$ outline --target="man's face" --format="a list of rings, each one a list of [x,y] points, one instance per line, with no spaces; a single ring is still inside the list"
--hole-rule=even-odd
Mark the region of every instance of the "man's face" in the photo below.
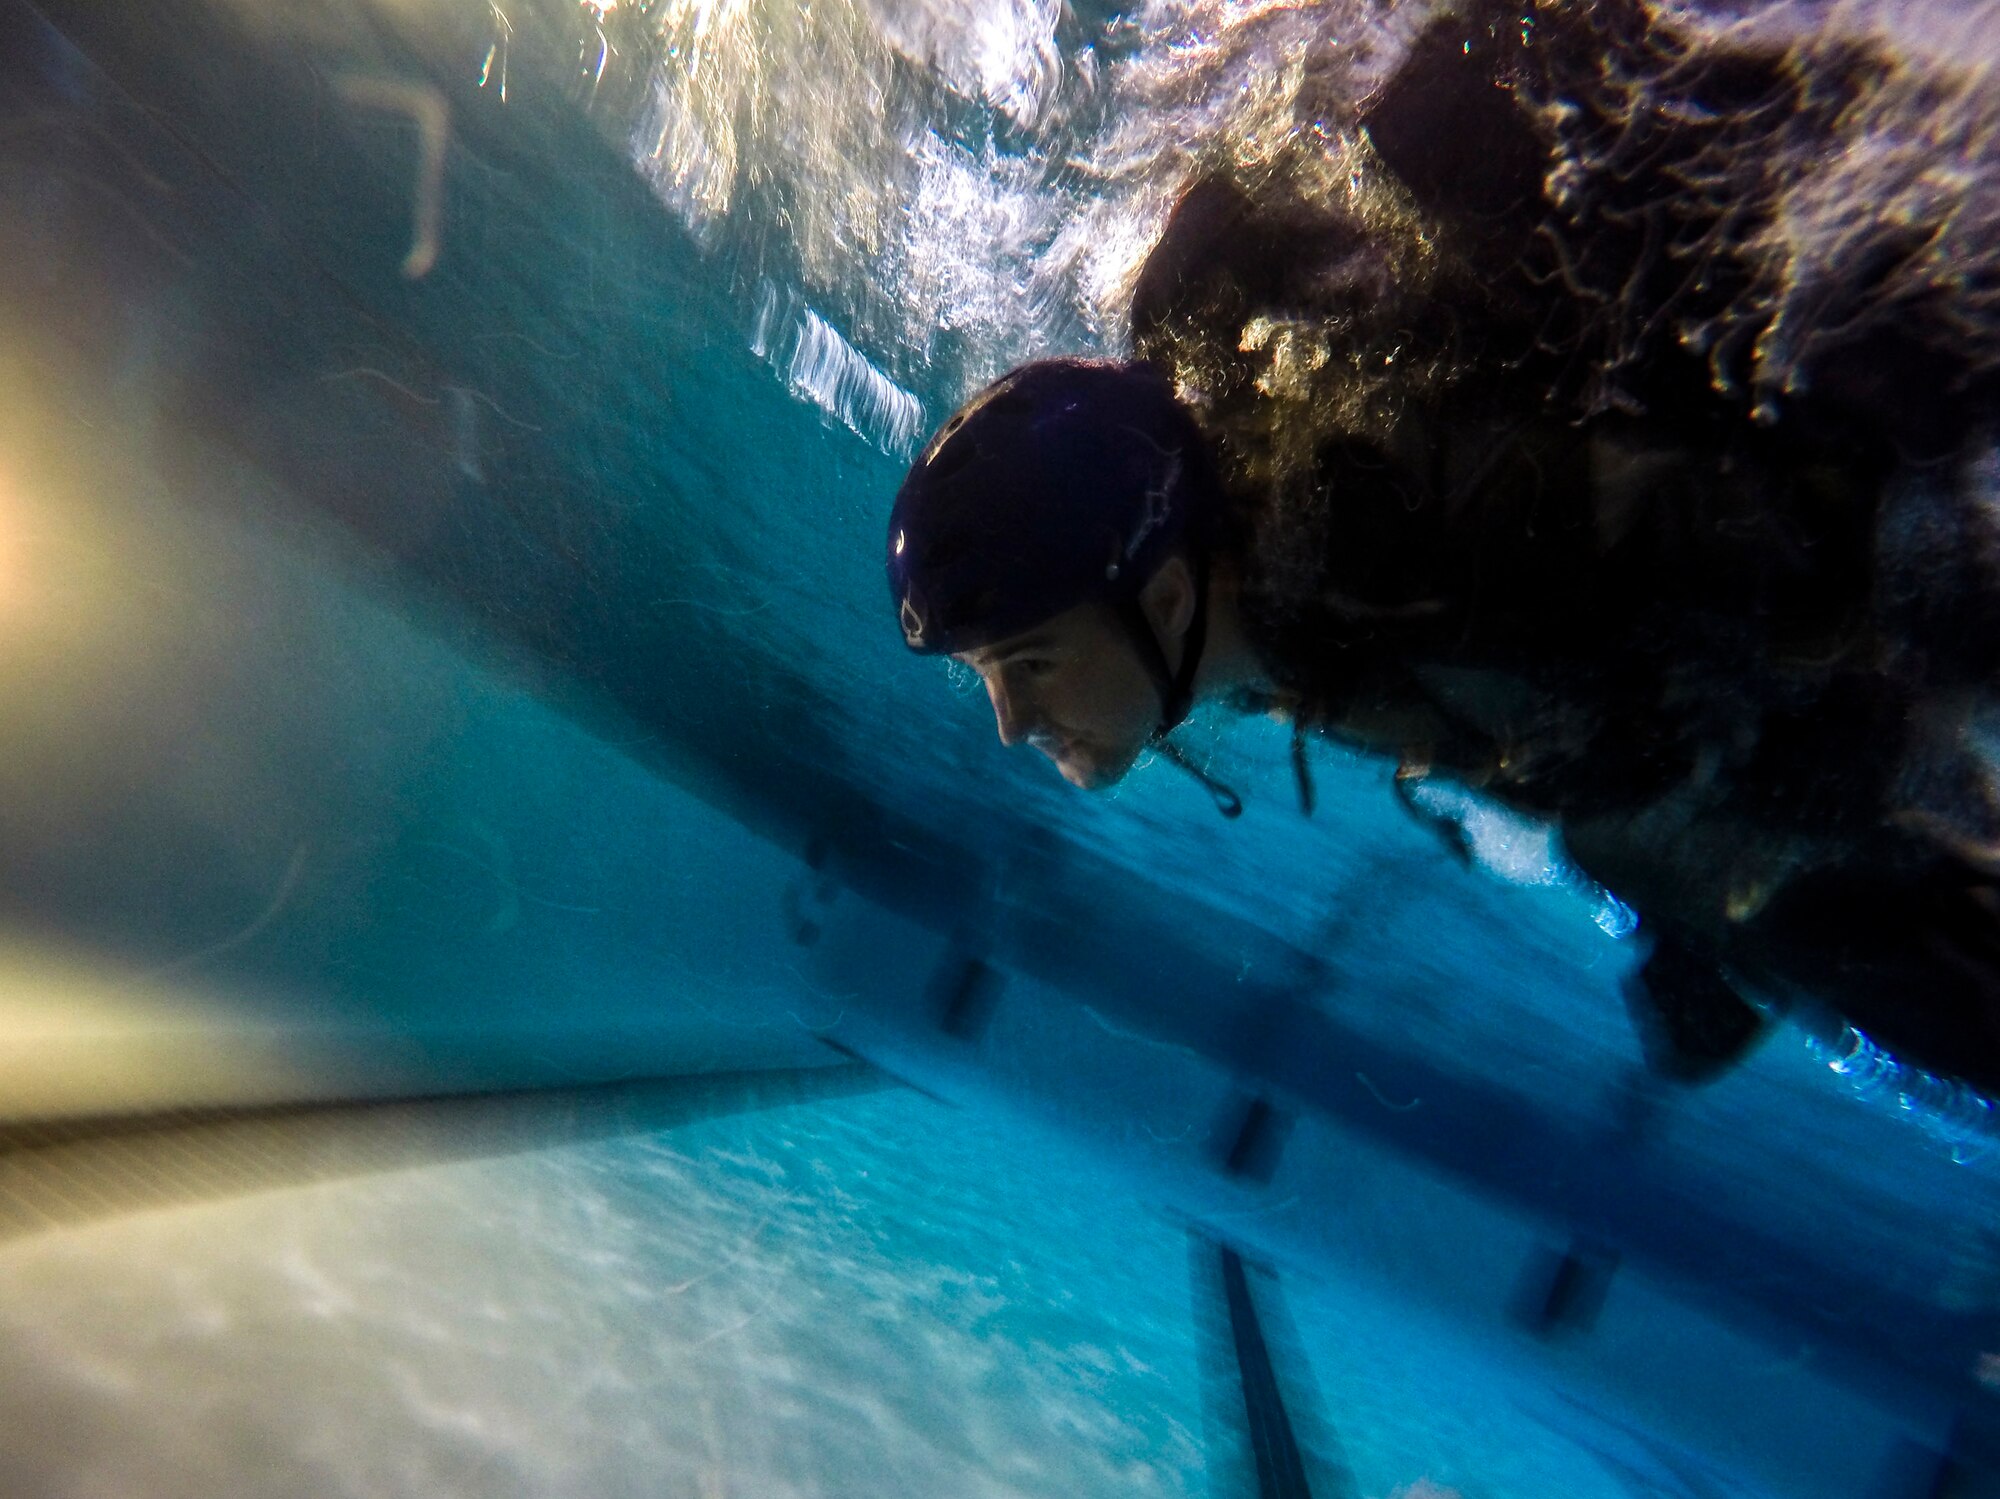
[[[1089,790],[1113,785],[1130,769],[1159,720],[1160,705],[1156,688],[1111,608],[1085,603],[1029,631],[956,658],[978,672],[989,694],[1002,744],[1028,743],[1046,755],[1071,784]]]

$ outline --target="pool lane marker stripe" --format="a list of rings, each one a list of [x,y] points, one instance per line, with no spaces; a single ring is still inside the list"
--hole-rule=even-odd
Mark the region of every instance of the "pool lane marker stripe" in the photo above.
[[[1251,1446],[1256,1465],[1259,1499],[1311,1499],[1311,1492],[1293,1429],[1281,1398],[1240,1256],[1227,1245],[1220,1247],[1221,1266],[1233,1340],[1240,1374]]]

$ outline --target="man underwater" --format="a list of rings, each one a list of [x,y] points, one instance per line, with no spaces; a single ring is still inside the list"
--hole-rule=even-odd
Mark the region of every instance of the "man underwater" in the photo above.
[[[1926,226],[1885,222],[1818,306],[1840,325],[1819,338],[1760,276],[1782,207],[1761,152],[1832,159],[1886,71],[1854,46],[1814,57],[1751,42],[1699,52],[1635,5],[1445,15],[1419,36],[1397,72],[1357,108],[1332,101],[1278,163],[1203,176],[1183,193],[1134,290],[1131,363],[1046,359],[1003,376],[945,423],[910,470],[890,517],[888,577],[907,644],[964,660],[985,681],[1002,741],[1035,746],[1077,787],[1110,786],[1203,700],[1224,699],[1397,760],[1399,789],[1442,775],[1557,826],[1577,863],[1638,910],[1654,945],[1630,997],[1649,1063],[1668,1077],[1699,1082],[1745,1052],[1772,1005],[1827,1008],[1905,1060],[2000,1096],[2000,459],[2000,360],[1967,335],[1963,286],[1909,287]],[[1900,287],[1886,314],[1867,297]]]

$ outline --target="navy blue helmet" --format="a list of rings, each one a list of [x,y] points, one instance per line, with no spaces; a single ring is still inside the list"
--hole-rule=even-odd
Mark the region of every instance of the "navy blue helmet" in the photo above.
[[[912,467],[895,500],[888,531],[887,577],[906,643],[921,654],[955,653],[979,648],[1027,630],[1076,605],[1096,600],[1135,613],[1139,592],[1161,564],[1184,547],[1202,575],[1221,498],[1206,441],[1162,374],[1147,364],[1053,358],[1021,366],[974,396],[939,429]]]

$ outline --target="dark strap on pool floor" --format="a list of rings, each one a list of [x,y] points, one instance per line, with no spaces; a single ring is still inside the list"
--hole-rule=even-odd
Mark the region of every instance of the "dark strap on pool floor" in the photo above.
[[[397,1098],[178,1109],[141,1114],[0,1124],[0,1239],[124,1214],[419,1166],[496,1157],[668,1129],[700,1119],[814,1101],[895,1086],[894,1080],[862,1062],[843,1065],[701,1074],[566,1087]]]

